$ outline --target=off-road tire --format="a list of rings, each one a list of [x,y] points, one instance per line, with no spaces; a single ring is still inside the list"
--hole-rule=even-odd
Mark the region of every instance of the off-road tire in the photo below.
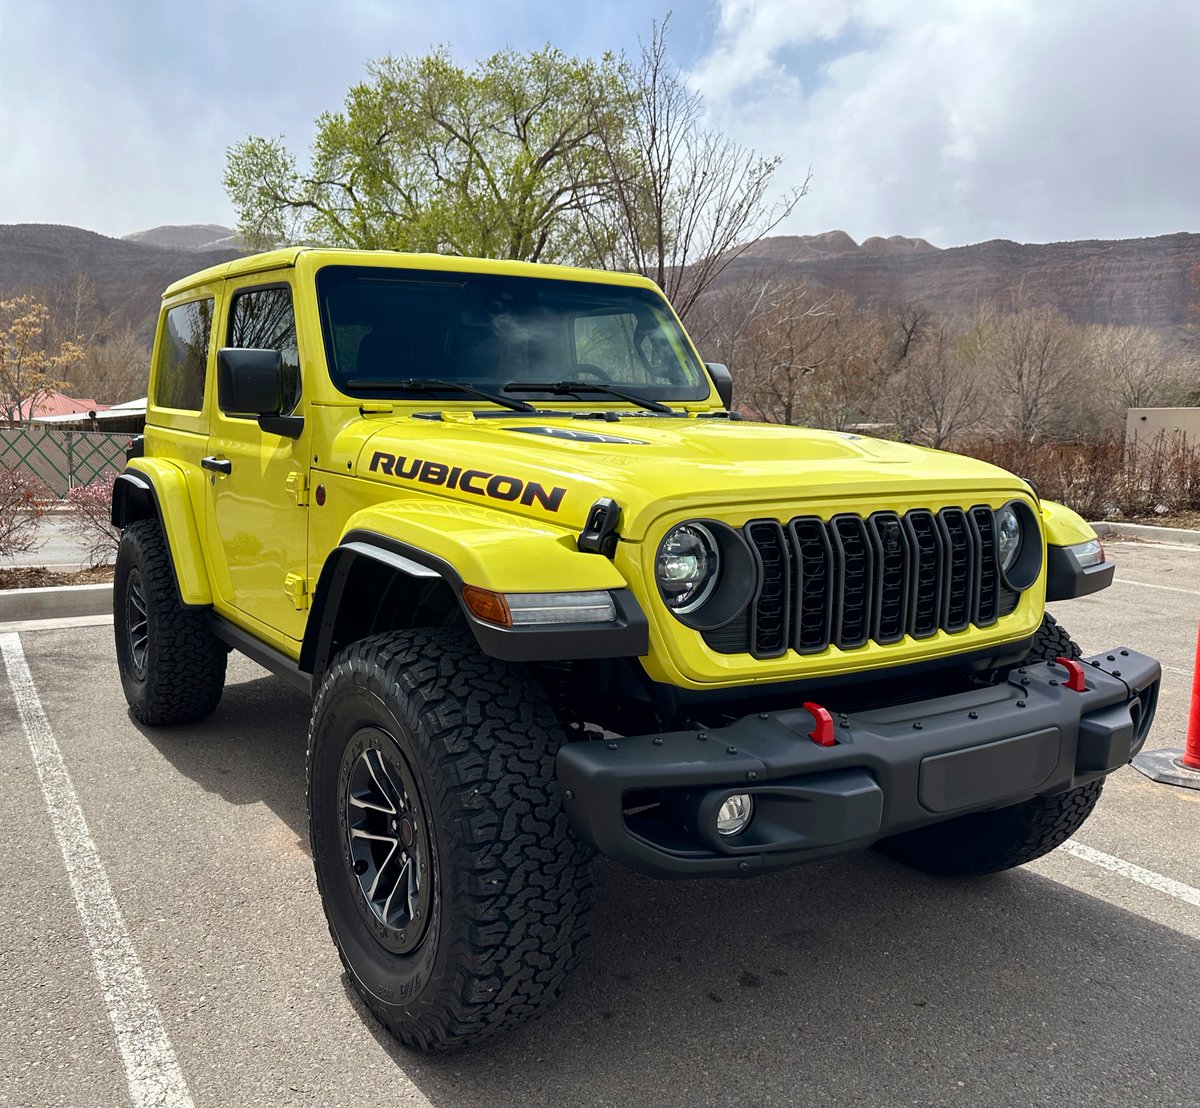
[[[507,665],[481,655],[472,638],[459,630],[390,632],[361,640],[340,653],[322,679],[313,710],[308,749],[308,802],[311,842],[317,881],[333,939],[353,987],[373,1014],[403,1044],[429,1052],[478,1041],[539,1014],[559,997],[580,957],[592,901],[591,850],[571,832],[558,793],[554,758],[564,736],[540,686],[524,667]],[[406,773],[416,793],[412,825],[428,834],[432,892],[422,891],[431,906],[421,930],[408,911],[410,932],[387,930],[391,917],[374,918],[351,856],[351,765],[376,748]]]
[[[195,722],[208,716],[216,709],[223,692],[228,650],[208,629],[208,610],[183,607],[167,544],[158,521],[150,519],[133,522],[123,531],[116,556],[113,593],[115,647],[123,690],[133,716],[146,725],[162,725]],[[144,624],[138,607],[144,608]]]
[[[1053,796],[1040,796],[1003,809],[966,815],[886,839],[876,845],[880,851],[896,860],[929,873],[944,876],[973,876],[992,873],[1023,865],[1056,849],[1076,832],[1092,812],[1103,790],[1103,777],[1075,789]],[[1080,658],[1081,650],[1065,630],[1047,613],[1023,663],[1045,662],[1059,657]]]

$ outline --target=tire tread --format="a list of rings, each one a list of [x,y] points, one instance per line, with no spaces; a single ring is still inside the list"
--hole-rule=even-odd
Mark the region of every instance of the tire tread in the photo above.
[[[325,698],[344,681],[372,687],[377,681],[394,709],[416,723],[414,733],[432,788],[444,858],[440,872],[457,887],[442,892],[443,912],[451,895],[455,900],[446,935],[455,972],[415,1014],[379,1001],[361,984],[330,923],[330,931],[348,976],[365,1005],[399,1041],[427,1052],[475,1042],[534,1017],[557,1000],[580,959],[593,897],[589,848],[573,835],[558,796],[554,762],[561,733],[539,685],[522,670],[482,656],[472,640],[452,631],[391,632],[362,640],[342,651],[323,678],[314,707],[308,758],[308,784],[312,811],[314,738]]]
[[[170,554],[158,520],[147,519],[134,522],[124,530],[118,550],[114,589],[114,629],[127,699],[134,716],[145,725],[163,725],[193,722],[206,718],[216,709],[223,693],[228,653],[224,645],[213,636],[208,626],[208,609],[186,608],[181,601]],[[126,674],[123,660],[125,625],[123,594],[119,590],[131,562],[140,570],[150,619],[150,652],[145,683],[138,683],[131,673]]]

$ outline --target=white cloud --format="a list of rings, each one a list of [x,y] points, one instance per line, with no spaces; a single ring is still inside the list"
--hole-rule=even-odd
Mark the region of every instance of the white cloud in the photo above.
[[[928,0],[924,3],[850,0],[798,4],[791,0],[721,0],[718,29],[710,50],[692,66],[691,77],[706,96],[712,118],[732,134],[786,158],[785,171],[794,179],[813,166],[813,187],[787,229],[805,233],[841,227],[859,239],[872,234],[920,234],[943,246],[1001,236],[1026,241],[1136,236],[1199,229],[1200,123],[1196,120],[1195,59],[1200,56],[1200,6],[1181,0],[1150,0],[1134,5],[1111,0]]]

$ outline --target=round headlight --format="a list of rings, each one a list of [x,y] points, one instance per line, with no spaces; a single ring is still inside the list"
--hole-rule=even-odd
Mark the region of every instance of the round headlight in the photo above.
[[[1001,568],[1005,573],[1012,567],[1020,551],[1021,545],[1021,522],[1017,512],[1012,505],[1005,505],[995,513],[997,552]]]
[[[716,586],[720,565],[718,543],[709,529],[701,524],[690,523],[677,526],[667,533],[659,548],[656,564],[656,576],[661,595],[668,607],[677,614],[685,614],[696,609],[708,599]]]

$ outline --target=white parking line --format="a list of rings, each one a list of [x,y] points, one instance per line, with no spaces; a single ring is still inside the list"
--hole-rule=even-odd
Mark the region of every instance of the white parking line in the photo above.
[[[192,1108],[193,1102],[177,1059],[151,995],[143,973],[57,743],[39,699],[18,634],[1,633],[0,648],[56,838],[62,856],[124,1066],[129,1092],[136,1108]]]
[[[24,632],[65,629],[78,627],[111,626],[113,622],[112,613],[87,616],[57,617],[44,619],[13,621],[0,623],[0,632]]]
[[[1200,890],[1122,859],[1069,839],[1064,843],[1060,849],[1080,859],[1166,894],[1195,907],[1200,907]]]
[[[1123,578],[1114,578],[1112,583],[1116,584],[1131,585],[1139,587],[1143,587],[1165,591],[1177,592],[1195,596],[1200,596],[1200,590],[1182,588],[1135,581]]]

